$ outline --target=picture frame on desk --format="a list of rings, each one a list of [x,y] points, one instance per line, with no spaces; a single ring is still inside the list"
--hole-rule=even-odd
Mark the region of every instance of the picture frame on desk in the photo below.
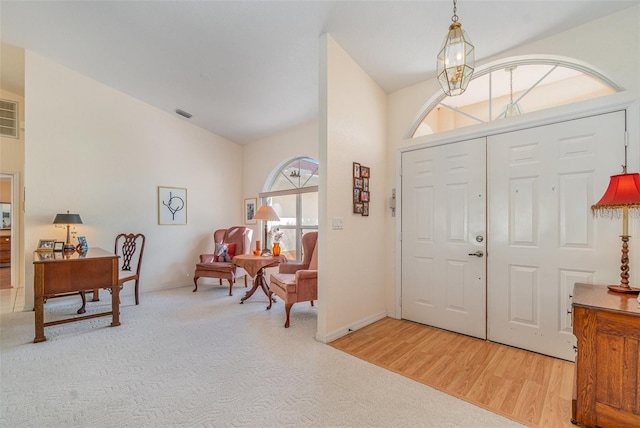
[[[39,252],[53,252],[56,241],[55,239],[40,239],[37,246],[36,251]]]
[[[64,249],[64,242],[60,241],[56,241],[54,244],[53,251],[56,252],[62,252]]]
[[[78,243],[77,250],[81,252],[86,252],[88,249],[88,244],[85,236],[78,236]]]

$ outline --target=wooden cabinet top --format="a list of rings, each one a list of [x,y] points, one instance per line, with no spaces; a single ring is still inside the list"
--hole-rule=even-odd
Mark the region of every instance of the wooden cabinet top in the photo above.
[[[89,248],[86,253],[81,253],[74,251],[70,253],[66,252],[34,252],[34,264],[41,263],[59,262],[68,261],[79,261],[87,259],[108,258],[118,258],[118,256],[111,252],[95,247],[97,248]]]
[[[634,316],[640,317],[640,304],[637,300],[637,295],[620,293],[609,291],[607,287],[602,285],[575,283],[572,301],[572,306],[577,307],[594,308],[614,312],[619,312]]]

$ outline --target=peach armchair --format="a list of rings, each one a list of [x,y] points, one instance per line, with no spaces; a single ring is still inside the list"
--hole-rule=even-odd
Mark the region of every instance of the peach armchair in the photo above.
[[[310,301],[313,307],[313,300],[317,300],[317,232],[309,232],[304,234],[302,239],[303,249],[303,259],[302,263],[284,263],[279,266],[279,273],[271,275],[269,286],[269,305],[267,309],[271,308],[273,301],[272,297],[274,293],[280,297],[285,303],[286,321],[284,327],[288,328],[290,324],[290,312],[294,303],[306,301]]]
[[[195,287],[193,292],[196,292],[198,288],[198,279],[202,277],[213,278],[218,278],[221,286],[224,278],[229,281],[229,296],[232,296],[232,290],[237,278],[244,276],[245,287],[247,287],[247,272],[243,269],[234,265],[233,262],[223,262],[215,261],[216,254],[200,254],[200,262],[196,264],[194,276],[194,281]],[[251,250],[251,241],[253,230],[246,227],[238,226],[234,226],[227,229],[220,229],[215,231],[213,235],[215,244],[234,244],[235,248],[234,255],[249,254]]]

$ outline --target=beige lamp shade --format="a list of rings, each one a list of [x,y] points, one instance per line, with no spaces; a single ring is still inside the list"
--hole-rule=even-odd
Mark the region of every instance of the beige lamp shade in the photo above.
[[[254,219],[260,220],[271,221],[280,221],[280,218],[272,207],[268,205],[262,205],[256,213]]]

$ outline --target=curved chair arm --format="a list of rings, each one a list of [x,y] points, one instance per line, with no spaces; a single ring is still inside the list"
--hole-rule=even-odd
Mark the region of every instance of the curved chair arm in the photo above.
[[[300,270],[309,268],[308,267],[308,263],[306,263],[287,262],[279,265],[279,273],[291,274],[295,273]]]
[[[200,263],[210,263],[214,262],[214,259],[215,255],[213,254],[201,254],[200,257]]]
[[[295,273],[296,281],[296,302],[307,301],[312,301],[317,300],[317,270],[300,270]]]

